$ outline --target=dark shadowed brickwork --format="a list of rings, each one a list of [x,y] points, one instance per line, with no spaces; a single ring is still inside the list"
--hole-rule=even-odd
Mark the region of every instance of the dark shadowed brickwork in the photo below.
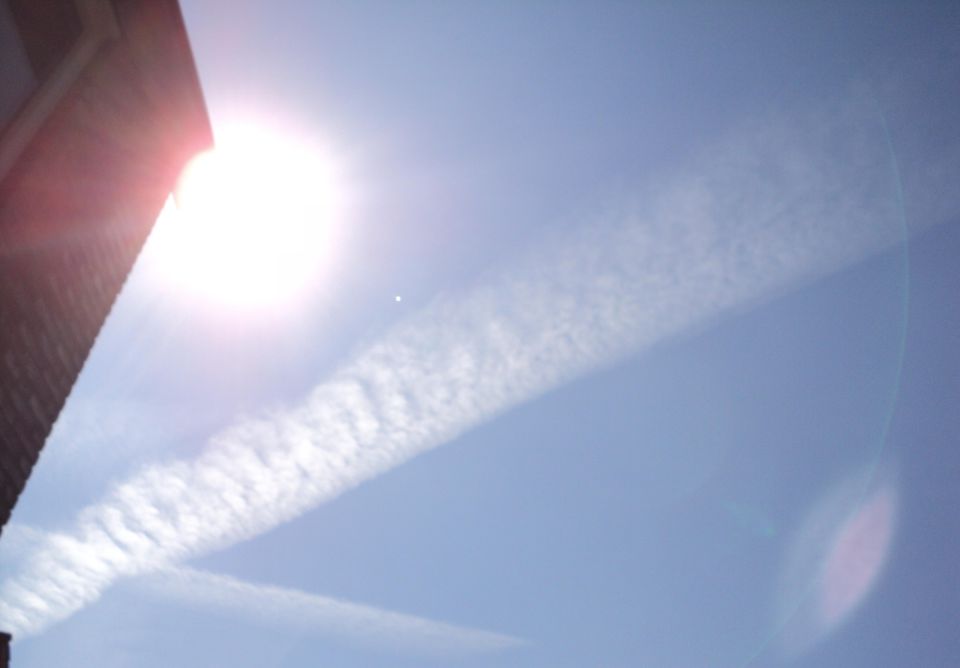
[[[119,30],[99,44],[58,98],[58,102],[0,182],[0,532],[6,523],[90,349],[181,168],[192,155],[212,144],[211,133],[178,4],[171,0],[116,0],[106,3]]]

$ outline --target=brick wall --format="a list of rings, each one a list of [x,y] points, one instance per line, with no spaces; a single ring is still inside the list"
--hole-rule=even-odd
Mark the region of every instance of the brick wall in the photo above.
[[[0,182],[0,529],[6,523],[103,322],[185,161],[213,141],[177,2],[164,0],[116,0],[113,4],[122,31],[119,40],[106,44],[67,94],[10,173]]]

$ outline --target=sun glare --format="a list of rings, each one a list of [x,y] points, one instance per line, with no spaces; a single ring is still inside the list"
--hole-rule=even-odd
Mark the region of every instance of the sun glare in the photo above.
[[[173,282],[182,293],[222,306],[246,309],[273,309],[293,303],[320,280],[322,272],[329,269],[334,224],[338,214],[337,190],[331,165],[313,148],[282,136],[248,128],[237,128],[218,134],[217,148],[194,158],[183,171],[173,198],[166,206],[151,241],[164,279]]]

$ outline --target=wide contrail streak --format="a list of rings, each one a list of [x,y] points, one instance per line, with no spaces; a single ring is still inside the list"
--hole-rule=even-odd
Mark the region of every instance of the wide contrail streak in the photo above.
[[[746,308],[899,242],[905,236],[896,173],[881,120],[866,99],[855,94],[812,111],[787,113],[743,127],[674,179],[648,185],[626,205],[605,212],[570,235],[547,242],[480,287],[464,294],[445,297],[393,328],[289,409],[234,424],[213,437],[199,458],[153,465],[111,489],[100,502],[81,510],[68,535],[50,536],[0,589],[0,625],[20,636],[36,633],[90,603],[119,578],[148,573],[249,538],[301,514],[520,403],[528,401],[583,374],[735,310]],[[936,202],[917,189],[909,204],[918,224],[934,224],[959,212],[957,197],[939,188]],[[956,172],[957,149],[941,152],[930,173]]]

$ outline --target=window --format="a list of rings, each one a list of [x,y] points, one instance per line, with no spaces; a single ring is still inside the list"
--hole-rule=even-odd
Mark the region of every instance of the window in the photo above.
[[[109,1],[105,0],[61,0],[54,2],[37,2],[33,0],[0,0],[0,62],[4,63],[0,75],[0,179],[5,175],[64,94],[97,52],[101,44],[118,33]]]
[[[0,61],[4,65],[0,70],[0,128],[5,128],[36,88],[36,78],[12,12],[9,2],[0,2]]]

